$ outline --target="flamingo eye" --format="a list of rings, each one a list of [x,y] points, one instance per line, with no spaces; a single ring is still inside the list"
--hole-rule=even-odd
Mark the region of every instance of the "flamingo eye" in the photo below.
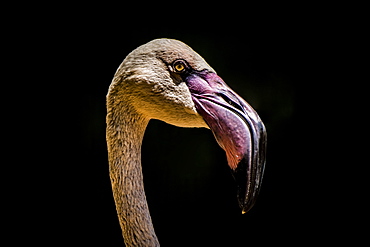
[[[181,73],[185,71],[186,67],[186,65],[184,61],[182,60],[178,60],[173,63],[173,67],[176,73]]]

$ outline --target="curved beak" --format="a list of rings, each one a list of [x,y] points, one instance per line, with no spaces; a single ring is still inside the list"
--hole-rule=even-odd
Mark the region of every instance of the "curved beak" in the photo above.
[[[253,108],[244,100],[227,86],[227,84],[215,73],[204,70],[200,72],[193,72],[184,78],[188,86],[197,110],[212,131],[220,147],[225,150],[227,158],[228,164],[231,169],[237,185],[237,196],[239,204],[243,214],[250,210],[254,204],[260,189],[264,170],[266,149],[267,134],[263,123]]]

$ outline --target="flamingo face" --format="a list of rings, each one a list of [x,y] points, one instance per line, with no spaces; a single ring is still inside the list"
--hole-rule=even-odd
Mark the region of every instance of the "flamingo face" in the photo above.
[[[192,69],[185,60],[178,60],[173,62],[172,68],[175,73],[179,74],[188,87],[197,111],[202,117],[212,131],[219,145],[226,153],[228,164],[231,169],[237,184],[237,195],[239,203],[243,213],[246,213],[254,204],[259,191],[262,180],[265,162],[266,138],[266,133],[264,125],[258,115],[250,105],[232,90],[227,85],[215,72],[206,69],[199,71]]]
[[[110,90],[112,95],[111,100],[117,102],[125,102],[132,107],[142,116],[149,119],[157,119],[176,126],[185,127],[205,127],[211,129],[219,145],[226,153],[228,165],[231,169],[237,185],[237,197],[243,213],[247,212],[254,204],[261,186],[265,163],[267,134],[263,123],[256,112],[248,103],[232,90],[203,58],[188,46],[178,40],[158,39],[143,45],[129,54],[117,71]],[[110,103],[114,105],[119,103]]]

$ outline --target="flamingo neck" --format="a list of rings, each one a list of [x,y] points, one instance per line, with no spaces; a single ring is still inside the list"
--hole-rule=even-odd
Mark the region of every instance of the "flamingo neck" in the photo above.
[[[141,161],[141,146],[145,130],[149,120],[136,113],[135,111],[121,102],[114,106],[110,105],[108,100],[107,129],[107,139],[109,162],[110,177],[114,199],[119,220],[126,246],[159,246],[158,240],[155,234],[146,199],[144,188]]]

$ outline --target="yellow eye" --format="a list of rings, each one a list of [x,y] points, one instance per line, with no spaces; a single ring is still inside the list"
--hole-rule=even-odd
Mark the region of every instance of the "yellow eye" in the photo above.
[[[175,72],[180,73],[184,71],[186,67],[184,61],[179,60],[181,61],[176,61],[173,66],[173,67],[175,71]]]
[[[185,68],[183,64],[179,63],[175,65],[175,69],[178,73],[179,72],[183,70],[185,69],[183,68]]]

